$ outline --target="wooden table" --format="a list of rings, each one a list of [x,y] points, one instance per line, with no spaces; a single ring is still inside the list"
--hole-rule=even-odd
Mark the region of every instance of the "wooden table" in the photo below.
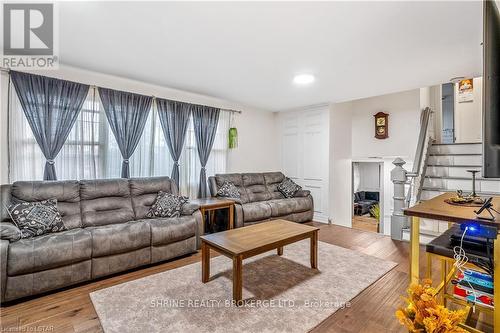
[[[209,214],[214,212],[215,210],[222,209],[228,209],[228,213],[229,229],[234,229],[234,207],[235,201],[227,198],[217,198],[213,197],[211,198],[203,198],[190,200],[190,202],[200,205],[200,209],[202,216],[202,220],[205,230],[206,224],[205,213],[208,212]],[[210,221],[212,219],[209,217]]]
[[[420,218],[424,218],[457,223],[463,223],[472,222],[483,225],[495,226],[500,231],[500,214],[494,213],[496,219],[491,221],[478,218],[474,212],[479,207],[465,207],[446,204],[444,200],[454,196],[454,193],[446,193],[426,201],[404,210],[404,214],[412,217],[411,223],[410,244],[410,283],[415,283],[419,282],[419,254]],[[494,315],[494,333],[500,333],[500,236],[494,240],[494,302],[495,306]],[[500,210],[500,197],[494,197],[492,202],[493,206],[496,210]],[[490,215],[484,211],[481,215],[485,217]]]
[[[312,269],[317,269],[317,252],[318,232],[319,228],[287,221],[285,220],[273,220],[275,221],[265,222],[249,226],[212,234],[201,236],[202,244],[202,282],[205,283],[209,281],[210,275],[210,248],[232,259],[233,263],[233,300],[240,305],[242,298],[242,261],[247,258],[275,249],[278,255],[283,255],[283,246],[308,238],[310,239],[310,263]]]

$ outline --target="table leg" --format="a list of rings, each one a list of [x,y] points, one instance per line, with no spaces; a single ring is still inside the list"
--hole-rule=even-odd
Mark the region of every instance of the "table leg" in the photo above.
[[[410,246],[410,258],[409,273],[410,283],[419,283],[419,243],[420,219],[417,217],[412,217],[411,223]]]
[[[426,252],[427,261],[427,265],[426,270],[427,268],[426,278],[433,280],[432,279],[432,262],[433,262],[432,258],[432,254],[428,252]]]
[[[441,295],[441,304],[445,306],[446,306],[446,296],[445,298],[446,293],[446,289],[447,285],[446,281],[447,275],[447,261],[444,259],[440,259],[441,261],[441,280],[443,283],[443,289],[440,295]]]
[[[310,254],[311,268],[313,269],[317,269],[318,267],[317,261],[318,255],[318,230],[317,230],[312,233],[310,240]]]
[[[201,245],[202,255],[202,282],[205,283],[209,281],[210,275],[210,248],[203,240]]]
[[[233,229],[234,227],[234,204],[231,204],[229,207],[229,229]]]
[[[215,210],[209,210],[208,213],[209,216],[210,232],[213,233],[215,232]]]
[[[233,257],[233,299],[236,303],[238,306],[242,298],[242,257],[240,256],[237,256]]]
[[[500,235],[496,235],[498,236],[494,242],[494,303],[495,307],[494,308],[494,333],[500,333]]]
[[[205,218],[205,210],[202,206],[200,209],[201,215],[201,221],[203,228],[203,234],[205,234],[207,230],[205,229],[207,228]]]
[[[277,250],[277,255],[282,256],[283,254],[283,247],[278,247]]]

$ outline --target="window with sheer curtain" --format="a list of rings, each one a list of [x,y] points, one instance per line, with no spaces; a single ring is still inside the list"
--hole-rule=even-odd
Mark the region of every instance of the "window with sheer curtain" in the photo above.
[[[77,120],[66,142],[55,160],[56,172],[59,180],[74,179],[120,178],[122,158],[116,141],[110,129],[96,90],[91,88]],[[10,182],[21,180],[42,180],[45,159],[34,137],[24,114],[15,90],[11,87],[9,115],[9,176]],[[163,135],[156,108],[154,103],[140,141],[130,160],[130,167],[131,177],[164,176],[171,176],[173,162]],[[201,166],[199,161],[194,133],[192,118],[189,123],[185,144],[180,160],[180,188],[181,194],[191,197],[196,197]],[[216,137],[206,168],[208,176],[226,171],[227,155],[227,138],[229,127],[230,112],[221,110]]]

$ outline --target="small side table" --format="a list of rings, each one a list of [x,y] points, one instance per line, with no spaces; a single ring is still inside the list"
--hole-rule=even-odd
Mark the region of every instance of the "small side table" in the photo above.
[[[190,200],[190,202],[200,205],[200,209],[202,216],[202,220],[204,227],[204,231],[207,223],[205,216],[206,211],[210,214],[217,210],[222,209],[228,209],[228,213],[229,229],[234,229],[234,206],[235,202],[233,200],[224,198],[211,198],[202,198]]]

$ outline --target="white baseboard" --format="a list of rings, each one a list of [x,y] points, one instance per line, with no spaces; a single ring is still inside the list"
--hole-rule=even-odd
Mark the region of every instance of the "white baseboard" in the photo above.
[[[323,214],[319,213],[314,213],[313,220],[316,222],[325,223],[329,223],[329,218]]]

